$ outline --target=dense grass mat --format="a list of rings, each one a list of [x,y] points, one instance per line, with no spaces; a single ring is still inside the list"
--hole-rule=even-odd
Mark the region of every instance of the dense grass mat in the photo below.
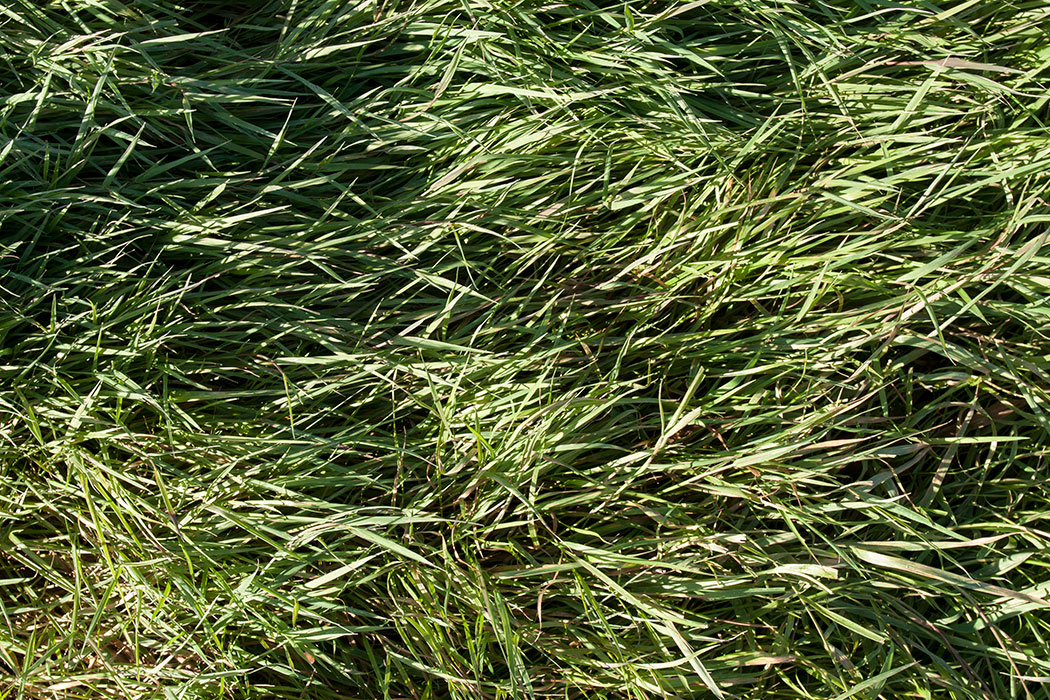
[[[931,2],[743,0],[594,2],[262,0],[0,0],[0,695],[4,698],[599,698],[1050,699],[1050,418],[1050,130],[1050,6],[1040,0]]]

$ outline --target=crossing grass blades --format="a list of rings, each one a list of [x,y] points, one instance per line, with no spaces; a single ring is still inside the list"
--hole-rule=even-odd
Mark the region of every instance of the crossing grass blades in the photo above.
[[[1050,110],[1050,7],[1042,1],[714,0],[695,2],[368,1],[7,0],[0,4],[0,698],[688,699],[1050,698],[1050,417]]]

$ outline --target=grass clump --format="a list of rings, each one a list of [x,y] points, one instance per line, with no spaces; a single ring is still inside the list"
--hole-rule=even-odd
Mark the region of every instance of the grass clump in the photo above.
[[[957,698],[1048,698],[1050,607],[1047,458],[1050,375],[1048,246],[1050,10],[1043,2],[582,2],[10,0],[0,5],[0,695],[5,698]]]

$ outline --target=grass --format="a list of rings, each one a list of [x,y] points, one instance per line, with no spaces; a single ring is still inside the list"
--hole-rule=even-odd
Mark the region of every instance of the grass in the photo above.
[[[1050,9],[1044,1],[712,0],[706,2],[443,0],[0,0],[0,698],[595,698],[1050,699],[1050,415],[1050,92]]]

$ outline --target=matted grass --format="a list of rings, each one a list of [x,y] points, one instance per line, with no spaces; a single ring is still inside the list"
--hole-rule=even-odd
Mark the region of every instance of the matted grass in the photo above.
[[[1050,205],[1050,7],[1043,0],[939,2],[720,0],[681,3],[278,0],[1,0],[0,25],[0,697],[7,698],[932,698],[1050,698],[1050,485],[1046,477],[1050,426]]]

